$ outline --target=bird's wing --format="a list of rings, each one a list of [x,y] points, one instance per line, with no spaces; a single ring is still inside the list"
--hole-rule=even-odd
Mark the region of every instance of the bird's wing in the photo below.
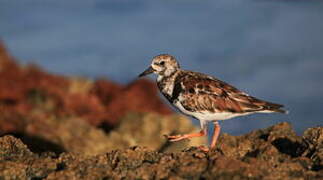
[[[176,79],[174,89],[174,93],[178,93],[178,96],[181,96],[180,101],[184,108],[191,111],[198,111],[221,112],[244,113],[269,110],[272,111],[281,112],[282,105],[272,103],[260,100],[247,94],[228,84],[213,77],[209,76],[199,73],[187,71],[180,74]]]

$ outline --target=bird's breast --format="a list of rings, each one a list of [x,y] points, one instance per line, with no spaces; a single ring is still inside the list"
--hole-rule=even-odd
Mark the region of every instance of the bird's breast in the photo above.
[[[158,78],[157,80],[157,84],[160,91],[165,95],[165,94],[169,96],[172,96],[174,87],[174,80],[170,79],[172,78],[167,78],[166,77],[162,78]]]

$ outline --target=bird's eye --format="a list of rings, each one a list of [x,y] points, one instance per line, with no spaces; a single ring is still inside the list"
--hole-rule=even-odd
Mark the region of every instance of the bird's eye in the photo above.
[[[161,61],[160,64],[160,65],[164,65],[165,63],[165,61]]]

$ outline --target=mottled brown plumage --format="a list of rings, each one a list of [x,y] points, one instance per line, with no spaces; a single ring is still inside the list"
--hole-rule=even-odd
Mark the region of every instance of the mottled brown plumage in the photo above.
[[[282,109],[283,105],[273,103],[258,99],[247,94],[230,85],[211,76],[196,72],[182,70],[174,57],[170,55],[164,54],[154,57],[151,66],[140,75],[140,77],[151,73],[155,73],[158,75],[157,82],[158,87],[162,94],[166,97],[168,101],[182,112],[187,115],[194,117],[200,121],[202,130],[198,133],[188,134],[184,135],[168,136],[170,141],[178,141],[184,139],[206,135],[207,122],[213,122],[215,126],[211,144],[211,148],[214,148],[220,131],[220,127],[217,121],[259,112],[262,113],[275,112],[286,113],[286,111]]]
[[[224,82],[212,77],[196,72],[180,70],[175,80],[174,85],[175,89],[178,88],[179,93],[185,98],[181,102],[185,109],[189,110],[200,111],[209,111],[215,113],[219,112],[228,111],[234,113],[247,113],[261,111],[265,111],[286,112],[280,108],[284,106],[282,105],[273,103],[261,100],[251,96]]]

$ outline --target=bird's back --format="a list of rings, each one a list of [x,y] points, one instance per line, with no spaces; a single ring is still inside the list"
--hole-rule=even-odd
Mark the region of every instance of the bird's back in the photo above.
[[[243,114],[249,114],[255,112],[276,112],[285,113],[285,110],[281,109],[283,105],[278,104],[265,101],[259,99],[251,96],[239,90],[231,85],[216,78],[201,73],[189,71],[181,70],[176,75],[173,81],[172,89],[172,94],[164,94],[171,103],[179,103],[186,111],[195,112],[220,113]]]

